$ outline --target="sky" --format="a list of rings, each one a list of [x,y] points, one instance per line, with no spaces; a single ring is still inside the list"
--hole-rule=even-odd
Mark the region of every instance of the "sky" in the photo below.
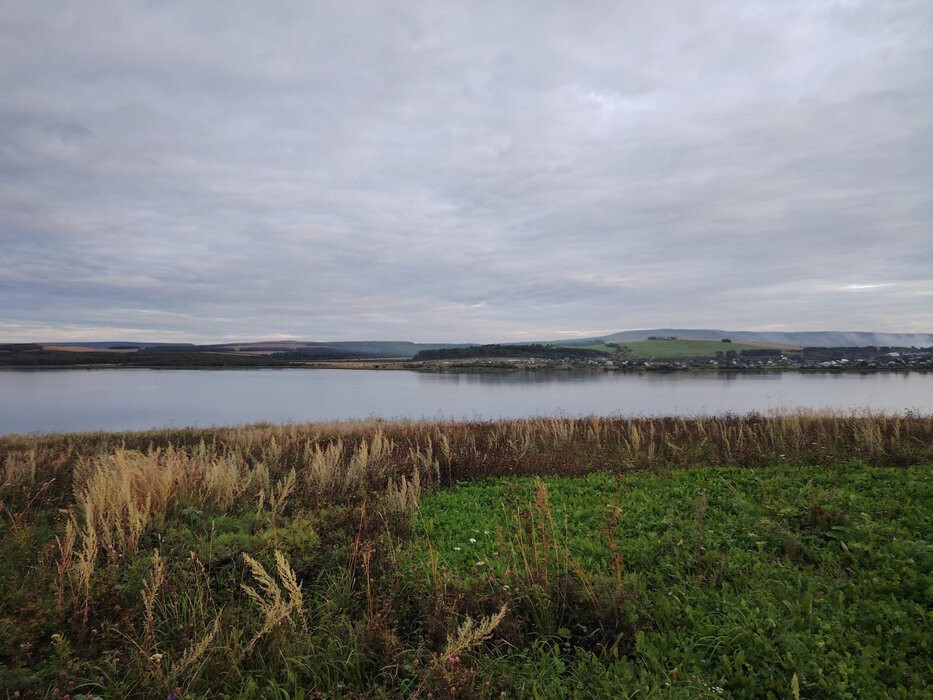
[[[643,1],[264,1],[0,0],[0,342],[107,340],[214,342],[267,339],[486,342],[573,338],[641,328],[718,328],[732,330],[933,332],[933,3],[929,0]]]

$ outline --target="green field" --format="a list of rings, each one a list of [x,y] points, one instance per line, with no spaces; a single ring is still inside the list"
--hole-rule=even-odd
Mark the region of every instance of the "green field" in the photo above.
[[[577,346],[566,346],[569,347],[583,347],[587,349],[600,350],[598,351],[609,353],[617,352],[617,348],[610,346],[606,344],[591,344],[593,345]]]
[[[768,346],[738,343],[724,343],[720,341],[708,340],[642,340],[638,341],[627,341],[623,344],[630,348],[638,358],[714,357],[717,352],[727,352],[731,350],[737,352],[744,350],[760,349]]]
[[[538,698],[893,697],[925,697],[933,682],[933,416],[886,417],[863,414],[679,418],[545,419],[487,422],[363,422],[0,438],[0,686],[10,698],[88,698]]]

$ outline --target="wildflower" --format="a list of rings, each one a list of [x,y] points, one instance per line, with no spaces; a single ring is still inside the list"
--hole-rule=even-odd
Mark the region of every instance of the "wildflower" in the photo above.
[[[413,660],[413,664],[414,666],[418,666],[420,662],[417,658]]]
[[[475,544],[477,540],[476,539],[471,537],[470,539],[469,537],[469,541],[471,544]]]
[[[461,551],[461,548],[459,547],[453,547],[454,551]]]
[[[692,680],[690,681],[695,681],[697,677],[695,677],[697,676],[692,674],[690,678]]]

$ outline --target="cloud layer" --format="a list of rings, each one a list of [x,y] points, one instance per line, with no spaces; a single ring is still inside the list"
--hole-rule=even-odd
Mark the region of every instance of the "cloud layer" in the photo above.
[[[69,339],[210,340],[286,337],[309,339],[504,340],[566,337],[642,327],[717,327],[726,329],[933,331],[933,5],[927,0],[844,2],[417,2],[131,2],[94,0],[40,3],[13,0],[0,9],[0,341]]]

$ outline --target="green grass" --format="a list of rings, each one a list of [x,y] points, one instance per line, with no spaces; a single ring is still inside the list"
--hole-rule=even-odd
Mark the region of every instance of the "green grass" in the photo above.
[[[582,347],[588,349],[596,350],[607,353],[612,353],[617,351],[617,348],[608,345],[604,343],[595,344],[582,346],[566,346],[569,347]]]
[[[546,479],[559,547],[566,548],[584,573],[569,573],[575,584],[555,585],[547,603],[560,617],[531,646],[474,659],[482,674],[518,697],[717,697],[721,692],[728,697],[790,697],[795,674],[803,697],[919,697],[933,684],[933,611],[929,608],[933,587],[933,481],[929,467],[885,469],[855,464],[829,468],[701,469],[670,474],[591,475],[584,479]],[[530,518],[514,514],[536,506],[532,479],[495,479],[456,487],[426,498],[421,504],[421,539],[410,555],[424,562],[434,550],[451,578],[466,587],[485,587],[487,597],[513,600],[515,610],[535,618],[534,585],[509,550],[519,524]],[[568,591],[615,581],[613,566],[618,561],[632,627],[619,626],[625,653],[569,643],[594,634],[586,603],[565,604]]]
[[[720,341],[706,340],[641,340],[637,341],[627,341],[623,344],[630,348],[637,357],[644,358],[654,357],[661,358],[686,357],[714,357],[717,352],[739,351],[764,348],[769,346],[738,343],[724,343]]]

